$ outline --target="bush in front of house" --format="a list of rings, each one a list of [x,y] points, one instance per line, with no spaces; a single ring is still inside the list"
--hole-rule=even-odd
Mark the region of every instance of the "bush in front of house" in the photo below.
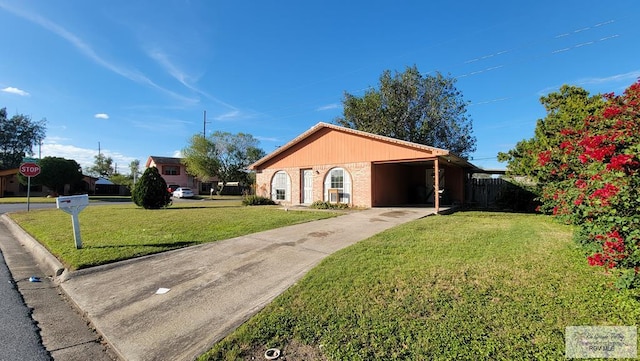
[[[324,201],[314,201],[310,206],[310,208],[321,209],[346,209],[350,207],[346,204],[342,203],[332,203]]]
[[[158,209],[168,207],[171,203],[171,195],[168,191],[166,183],[158,171],[156,167],[151,167],[146,169],[144,173],[137,182],[132,193],[132,201],[138,206],[147,209]]]
[[[260,196],[254,195],[249,195],[244,197],[243,196],[242,204],[246,206],[267,205],[275,205],[276,203],[272,200],[268,198]]]
[[[560,131],[564,141],[557,147],[548,149],[538,154],[538,165],[549,180],[543,188],[541,209],[575,225],[577,230],[575,236],[577,241],[585,250],[589,265],[603,267],[607,272],[616,276],[615,285],[619,288],[640,288],[640,196],[640,97],[640,80],[625,90],[623,95],[605,94],[606,103],[603,110],[589,117],[577,128],[567,128]]]

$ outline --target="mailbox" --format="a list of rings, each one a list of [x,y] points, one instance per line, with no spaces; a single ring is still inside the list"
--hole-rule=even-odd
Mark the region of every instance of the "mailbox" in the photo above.
[[[74,238],[76,249],[82,248],[82,241],[80,231],[80,227],[78,218],[78,214],[89,204],[89,198],[87,194],[83,195],[67,196],[59,196],[56,201],[57,208],[72,216],[72,224],[74,232]]]
[[[56,201],[57,208],[63,210],[69,208],[86,207],[89,203],[89,197],[85,194],[86,195],[64,196],[59,196]]]

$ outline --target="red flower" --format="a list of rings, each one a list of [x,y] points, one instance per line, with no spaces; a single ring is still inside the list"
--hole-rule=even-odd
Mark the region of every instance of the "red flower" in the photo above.
[[[604,258],[602,254],[598,253],[596,253],[591,256],[587,257],[587,258],[589,265],[594,266],[603,266],[605,262],[604,263]]]
[[[584,148],[584,153],[579,156],[579,158],[582,163],[586,163],[589,158],[599,161],[601,161],[606,157],[611,155],[615,152],[616,148],[615,144],[610,144],[606,145],[603,143],[610,141],[606,136],[602,135],[593,135],[595,136],[586,137],[579,142],[579,145]]]
[[[606,183],[604,187],[596,190],[590,197],[590,198],[594,198],[607,199],[617,194],[619,190],[616,186],[610,183]]]
[[[620,108],[614,107],[609,107],[604,110],[603,113],[604,118],[605,118],[609,119],[614,117],[622,112]]]
[[[540,166],[544,166],[551,161],[551,151],[547,150],[547,151],[540,152],[538,155],[538,163]]]
[[[569,154],[574,151],[575,147],[573,146],[572,142],[568,141],[564,141],[560,144],[560,148],[563,149],[565,154]]]
[[[575,186],[579,189],[583,189],[587,187],[587,182],[581,179],[579,179],[575,182]]]
[[[633,161],[633,156],[631,155],[625,154],[621,154],[612,157],[609,164],[607,164],[607,170],[623,170],[625,165],[633,165],[637,163]]]

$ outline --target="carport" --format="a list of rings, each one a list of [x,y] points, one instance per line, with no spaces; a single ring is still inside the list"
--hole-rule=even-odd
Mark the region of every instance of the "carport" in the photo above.
[[[417,159],[398,161],[372,162],[372,206],[377,207],[412,205],[423,205],[438,208],[442,205],[452,206],[462,204],[464,200],[464,184],[467,174],[475,167],[461,158],[453,156],[444,156],[431,159]],[[436,189],[440,190],[440,197],[435,197]],[[439,173],[439,177],[434,176]]]

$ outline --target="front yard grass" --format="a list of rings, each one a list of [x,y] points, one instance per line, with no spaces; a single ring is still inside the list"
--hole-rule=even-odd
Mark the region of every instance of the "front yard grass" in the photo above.
[[[198,244],[216,241],[299,223],[336,216],[339,213],[316,211],[284,211],[276,207],[244,207],[240,205],[241,200],[232,201],[176,202],[169,208],[157,210],[147,210],[137,207],[131,203],[123,203],[111,205],[89,206],[79,213],[79,218],[83,247],[79,250],[75,249],[71,220],[71,216],[57,209],[39,210],[15,213],[9,216],[71,269],[80,269]]]
[[[430,217],[397,227],[342,250],[327,258],[268,306],[205,354],[199,360],[231,360],[261,358],[267,348],[274,347],[283,350],[285,356],[295,354],[302,344],[312,354],[305,359],[352,360],[436,360],[440,359],[543,360],[563,360],[565,350],[565,326],[594,325],[637,325],[640,318],[640,303],[637,296],[628,291],[617,291],[609,285],[611,279],[598,268],[589,267],[584,257],[572,241],[572,228],[552,222],[547,216],[498,213],[462,212],[451,215]]]

